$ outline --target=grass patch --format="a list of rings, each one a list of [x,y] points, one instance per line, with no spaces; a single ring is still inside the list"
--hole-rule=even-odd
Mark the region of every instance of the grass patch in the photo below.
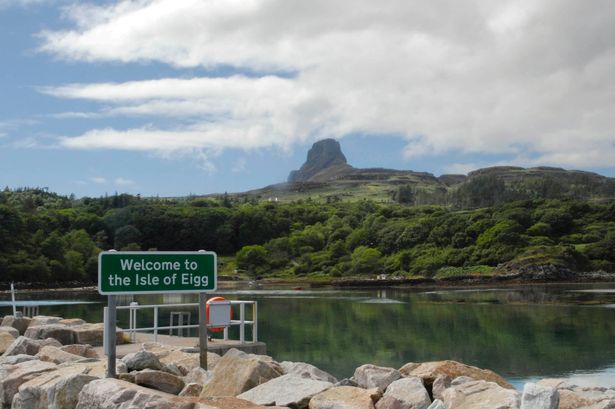
[[[481,265],[476,266],[460,267],[443,267],[439,269],[436,273],[434,277],[439,279],[446,278],[466,276],[472,276],[476,277],[491,276],[495,274],[495,268],[491,266]]]

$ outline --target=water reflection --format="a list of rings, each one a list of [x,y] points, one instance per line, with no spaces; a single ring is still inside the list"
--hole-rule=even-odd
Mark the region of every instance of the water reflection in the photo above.
[[[268,352],[278,360],[308,361],[339,377],[349,377],[358,365],[365,363],[397,367],[409,362],[451,359],[494,370],[518,384],[533,378],[568,376],[582,381],[600,379],[596,384],[615,386],[615,311],[615,285],[541,285],[499,289],[457,289],[317,290],[267,289],[260,287],[236,290],[227,289],[216,294],[229,299],[255,300],[259,302],[259,338],[268,344]],[[81,317],[89,321],[102,321],[102,304],[80,304],[68,306],[52,305],[41,307],[41,314]],[[136,301],[142,304],[180,304],[197,302],[198,296],[187,294],[131,296],[121,300],[121,306]],[[90,301],[105,301],[98,294],[54,293],[54,298]],[[139,313],[140,324],[151,323],[153,311],[147,310]],[[160,313],[160,325],[167,325],[170,309]],[[50,299],[48,294],[30,294],[30,298]],[[128,315],[118,315],[121,325],[126,325]],[[10,308],[0,305],[0,314],[9,313]],[[196,324],[198,316],[194,308],[191,323]]]

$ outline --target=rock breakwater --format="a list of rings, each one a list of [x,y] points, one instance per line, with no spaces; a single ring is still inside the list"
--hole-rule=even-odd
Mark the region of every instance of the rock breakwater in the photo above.
[[[340,380],[312,365],[300,362],[278,362],[269,356],[249,354],[231,348],[223,357],[208,353],[209,371],[199,368],[198,349],[173,347],[156,343],[142,343],[140,351],[128,355],[117,361],[118,379],[105,378],[106,359],[98,356],[90,344],[75,342],[84,339],[96,344],[101,340],[94,329],[100,324],[88,324],[81,321],[39,316],[32,319],[18,319],[7,315],[0,326],[2,354],[0,358],[0,409],[56,408],[61,409],[163,408],[198,409],[250,409],[284,407],[296,409],[440,409],[602,409],[615,408],[615,389],[599,388],[582,388],[560,379],[548,379],[526,384],[522,392],[514,390],[507,381],[494,372],[453,361],[408,363],[397,369],[366,364],[357,368],[351,378]]]

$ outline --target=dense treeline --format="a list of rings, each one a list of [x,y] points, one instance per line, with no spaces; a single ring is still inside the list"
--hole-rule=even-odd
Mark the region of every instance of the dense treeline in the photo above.
[[[0,281],[95,281],[98,251],[114,248],[120,250],[212,250],[221,255],[236,256],[230,264],[240,272],[255,276],[274,274],[289,277],[319,274],[333,276],[386,274],[436,276],[491,272],[497,265],[513,260],[526,263],[553,264],[579,271],[598,270],[615,271],[615,201],[599,203],[568,200],[533,200],[515,201],[494,207],[457,211],[438,206],[383,205],[367,201],[323,204],[304,201],[289,204],[236,202],[225,195],[215,199],[189,198],[172,200],[125,195],[77,199],[60,196],[42,189],[3,190],[0,194]]]

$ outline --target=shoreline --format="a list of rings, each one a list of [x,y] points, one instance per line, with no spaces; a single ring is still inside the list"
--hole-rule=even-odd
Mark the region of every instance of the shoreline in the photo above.
[[[582,276],[577,279],[527,279],[495,277],[463,277],[451,279],[412,279],[408,278],[394,279],[372,279],[352,278],[340,280],[338,279],[326,281],[292,280],[269,278],[255,281],[251,280],[220,280],[218,289],[230,289],[241,286],[260,287],[269,285],[280,286],[285,286],[298,290],[312,288],[369,289],[410,288],[424,289],[431,288],[477,288],[498,286],[503,288],[519,286],[538,285],[566,285],[604,283],[615,283],[615,274],[597,276]],[[32,293],[38,293],[46,291],[63,292],[75,292],[80,291],[97,292],[97,285],[90,283],[78,283],[74,282],[75,286],[66,286],[67,283],[19,283],[15,283],[15,294]],[[10,283],[0,283],[0,294],[11,294]]]

